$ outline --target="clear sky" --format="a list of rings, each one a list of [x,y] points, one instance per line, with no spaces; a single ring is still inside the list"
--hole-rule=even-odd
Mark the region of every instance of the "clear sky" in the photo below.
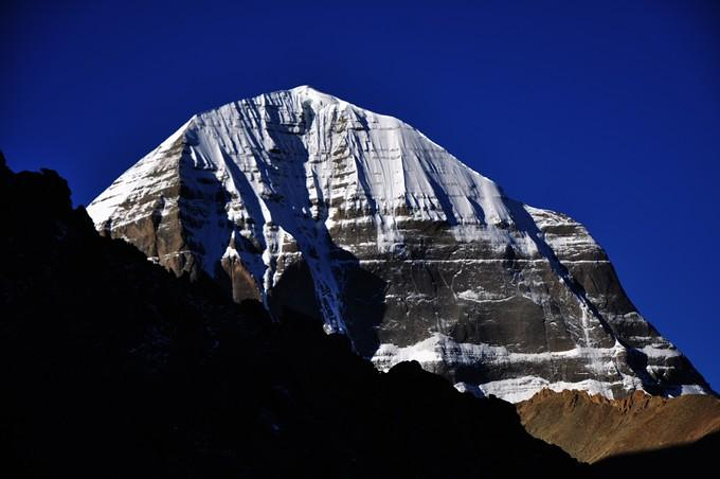
[[[720,388],[719,318],[720,218],[720,1],[555,1],[321,2],[234,2],[62,1],[43,2],[11,0],[0,7],[0,145],[13,169],[54,168],[70,181],[76,203],[85,204],[195,113],[259,93],[307,84],[366,108],[399,117],[419,129],[475,169],[497,181],[509,195],[532,205],[566,212],[585,224],[609,253],[630,296],[643,314],[688,355],[715,388]]]

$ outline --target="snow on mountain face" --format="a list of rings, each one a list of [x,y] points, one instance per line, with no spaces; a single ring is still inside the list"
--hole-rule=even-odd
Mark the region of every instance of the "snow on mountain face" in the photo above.
[[[463,388],[519,402],[546,386],[555,389],[584,389],[614,397],[639,389],[664,394],[707,391],[707,384],[682,354],[639,315],[621,288],[607,257],[583,226],[562,214],[530,207],[506,197],[495,183],[475,172],[412,127],[392,117],[376,114],[305,86],[240,101],[197,115],[120,177],[87,208],[98,229],[106,235],[123,238],[177,274],[206,272],[230,289],[235,299],[260,298],[275,314],[288,307],[323,319],[327,330],[347,333],[356,349],[383,370],[403,360],[417,360],[427,369],[442,374]]]

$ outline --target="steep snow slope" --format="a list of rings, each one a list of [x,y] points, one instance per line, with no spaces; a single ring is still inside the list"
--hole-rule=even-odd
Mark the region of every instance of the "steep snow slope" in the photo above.
[[[327,330],[347,333],[358,351],[385,369],[402,360],[416,359],[427,369],[442,374],[463,388],[516,401],[525,399],[542,388],[591,390],[612,398],[640,388],[663,395],[706,391],[707,385],[682,354],[641,317],[625,295],[606,256],[582,225],[559,213],[533,208],[506,197],[494,182],[478,174],[415,129],[397,119],[371,112],[305,86],[235,102],[195,116],[116,181],[87,208],[98,228],[106,234],[124,238],[177,274],[205,271],[227,285],[237,301],[250,297],[261,299],[272,312],[287,307],[323,318]]]

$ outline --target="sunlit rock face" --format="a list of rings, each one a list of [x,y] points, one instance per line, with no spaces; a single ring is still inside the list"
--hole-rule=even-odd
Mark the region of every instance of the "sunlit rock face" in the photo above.
[[[515,401],[525,400],[541,389],[581,389],[617,398],[639,389],[666,395],[708,392],[708,385],[683,355],[640,316],[624,292],[604,251],[581,224],[562,214],[534,208],[505,196],[497,184],[472,170],[414,128],[397,119],[368,111],[305,86],[234,102],[192,117],[186,124],[117,179],[87,207],[99,232],[131,242],[149,257],[179,275],[207,273],[226,287],[236,301],[258,297],[277,316],[285,307],[323,320],[327,331],[348,334],[357,352],[371,359],[382,370],[404,360],[418,360],[425,369],[442,374],[462,389]]]

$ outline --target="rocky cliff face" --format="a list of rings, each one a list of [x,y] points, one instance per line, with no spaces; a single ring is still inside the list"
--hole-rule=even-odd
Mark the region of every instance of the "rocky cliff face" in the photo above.
[[[284,307],[323,319],[327,330],[347,333],[356,350],[384,370],[403,360],[418,360],[425,369],[441,374],[461,388],[518,402],[543,389],[582,389],[616,398],[638,389],[669,395],[708,391],[708,385],[681,353],[641,317],[623,291],[608,258],[583,226],[563,214],[530,207],[506,196],[494,182],[473,171],[415,129],[395,118],[376,114],[305,86],[235,102],[195,116],[116,181],[87,208],[98,229],[106,235],[125,239],[176,274],[206,272],[225,285],[236,301],[259,297],[277,315]]]

